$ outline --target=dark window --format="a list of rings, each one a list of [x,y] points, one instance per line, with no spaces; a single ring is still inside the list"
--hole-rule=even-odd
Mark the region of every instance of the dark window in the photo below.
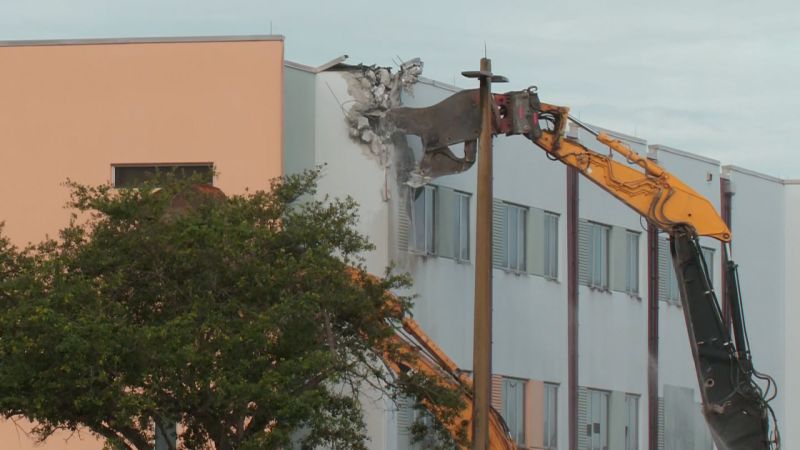
[[[170,164],[158,165],[117,165],[113,166],[113,185],[117,188],[134,188],[153,178],[156,174],[162,174],[173,173],[177,178],[184,179],[189,178],[195,175],[199,175],[201,181],[209,184],[213,184],[213,164],[188,164],[174,165]]]

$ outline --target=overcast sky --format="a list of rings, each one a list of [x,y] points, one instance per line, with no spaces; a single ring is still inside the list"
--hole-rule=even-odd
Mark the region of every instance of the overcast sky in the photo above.
[[[462,70],[475,69],[486,48],[495,72],[510,77],[511,84],[495,86],[496,91],[538,85],[542,101],[568,106],[583,120],[662,144],[784,178],[800,178],[800,146],[792,131],[800,121],[800,3],[796,0],[747,1],[731,0],[656,1],[652,0],[517,1],[493,2],[489,8],[474,0],[424,1],[184,0],[0,0],[0,40],[241,34],[284,34],[287,59],[314,66],[343,54],[350,55],[350,62],[392,66],[394,60],[422,57],[427,77],[466,87],[473,84],[459,75]]]

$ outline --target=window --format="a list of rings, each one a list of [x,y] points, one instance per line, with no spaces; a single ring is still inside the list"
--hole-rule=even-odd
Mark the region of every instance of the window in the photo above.
[[[639,290],[639,233],[630,231],[626,231],[626,281],[625,290],[630,294],[638,294]]]
[[[557,394],[558,384],[544,383],[544,408],[543,445],[544,449],[549,450],[557,450]]]
[[[668,274],[668,302],[679,303],[680,301],[680,291],[674,264],[670,261],[669,265]]]
[[[503,411],[502,415],[509,429],[511,437],[520,445],[524,445],[525,441],[524,430],[524,390],[525,384],[524,380],[509,378],[503,378]]]
[[[185,179],[197,175],[203,183],[213,184],[213,164],[209,163],[199,163],[197,164],[149,164],[145,165],[135,164],[121,164],[112,166],[112,172],[113,186],[116,188],[135,188],[157,175],[172,173],[176,178]]]
[[[504,203],[503,206],[505,218],[505,230],[503,242],[505,258],[502,262],[501,266],[508,269],[521,272],[526,270],[526,208],[520,206]]]
[[[165,450],[177,448],[177,432],[176,423],[171,421],[166,421],[166,423],[162,421],[160,426],[154,423],[155,450]]]
[[[663,388],[664,398],[664,450],[671,450],[695,449],[695,432],[698,425],[706,426],[703,421],[697,422],[701,417],[697,412],[693,389],[679,386],[664,384]]]
[[[456,201],[455,216],[456,217],[455,224],[455,254],[457,260],[466,261],[470,261],[470,194],[456,191],[455,196]]]
[[[702,255],[707,267],[709,279],[710,284],[713,286],[714,276],[714,253],[715,253],[714,249],[706,247],[701,247]]]
[[[608,427],[609,393],[604,391],[589,390],[589,405],[587,421],[587,433],[589,445],[588,450],[608,450],[609,446]]]
[[[420,450],[442,446],[437,441],[435,434],[431,432],[434,424],[434,417],[426,411],[415,407],[415,403],[412,398],[402,397],[397,401],[397,446],[398,450]],[[420,430],[416,433],[414,429],[417,424],[425,427],[425,434],[418,434]]]
[[[665,239],[659,241],[659,275],[660,279],[659,284],[659,297],[663,300],[672,303],[679,304],[681,300],[680,293],[680,288],[671,255],[669,242]],[[701,247],[702,256],[705,261],[708,272],[710,285],[711,284],[713,288],[714,275],[714,249],[706,247]]]
[[[411,220],[412,226],[410,243],[409,248],[414,251],[426,254],[435,254],[434,239],[434,218],[435,186],[426,185],[412,190],[411,209]]]
[[[589,253],[588,257],[589,271],[589,286],[601,289],[608,289],[609,285],[608,268],[609,254],[608,256],[609,240],[609,227],[607,226],[595,223],[589,223]]]
[[[658,297],[660,301],[664,301],[668,303],[676,304],[680,304],[680,292],[674,265],[672,260],[669,240],[664,238],[660,238],[658,244],[658,275],[659,279],[658,284]]]
[[[558,279],[558,215],[554,213],[545,212],[544,217],[544,276],[553,279]]]
[[[409,188],[404,201],[399,205],[398,242],[400,249],[423,255],[432,255],[463,261],[470,261],[470,208],[471,194],[454,190],[445,186],[426,185],[418,188]]]
[[[638,450],[638,405],[639,397],[636,395],[629,395],[631,394],[625,396],[626,417],[625,438],[625,450]]]

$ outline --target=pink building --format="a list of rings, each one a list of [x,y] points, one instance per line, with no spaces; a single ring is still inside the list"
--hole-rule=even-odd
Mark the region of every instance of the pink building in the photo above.
[[[185,166],[188,170],[205,172],[212,166],[219,172],[212,182],[226,193],[241,193],[245,188],[268,189],[270,179],[283,173],[283,38],[279,36],[243,36],[235,37],[169,38],[0,42],[0,166],[5,170],[0,180],[0,221],[5,221],[4,233],[20,246],[51,235],[68,222],[69,212],[63,209],[69,193],[62,183],[69,178],[81,183],[126,185],[144,171],[160,166]],[[25,434],[31,424],[20,421],[0,423],[0,447],[7,450],[32,449],[35,444]],[[102,445],[85,432],[70,437],[66,433],[51,437],[41,449],[101,449]]]

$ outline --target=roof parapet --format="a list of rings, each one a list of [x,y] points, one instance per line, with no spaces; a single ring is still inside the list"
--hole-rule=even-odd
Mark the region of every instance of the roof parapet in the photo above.
[[[649,146],[648,158],[658,160],[658,153],[662,151],[671,154],[717,166],[721,166],[721,161],[708,157],[689,152],[660,144],[654,144]]]
[[[320,66],[314,67],[303,64],[294,62],[289,60],[285,60],[284,63],[285,66],[315,74],[325,71],[346,61],[350,57],[345,54],[324,63]]]
[[[144,37],[100,38],[64,39],[36,40],[6,40],[0,41],[0,47],[50,46],[69,45],[109,45],[132,44],[155,43],[186,43],[209,42],[234,42],[257,41],[285,41],[284,35],[223,35],[221,36],[178,36]]]
[[[735,173],[739,173],[775,183],[780,184],[786,184],[786,182],[792,180],[786,180],[766,174],[749,169],[734,165],[723,165],[723,171],[731,175]]]

